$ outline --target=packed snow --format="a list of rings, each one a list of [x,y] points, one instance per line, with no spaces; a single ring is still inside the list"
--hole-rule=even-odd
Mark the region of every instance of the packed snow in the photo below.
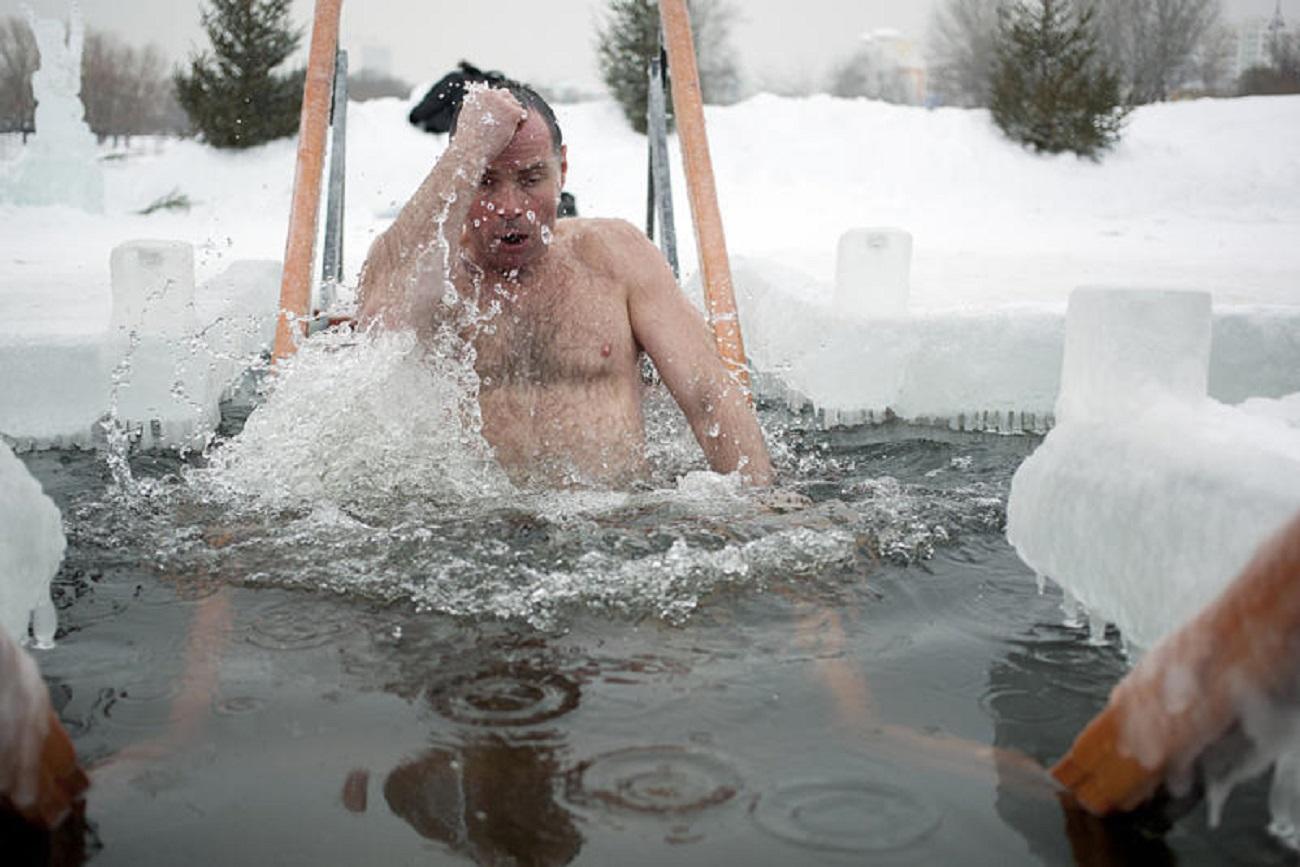
[[[1034,155],[1003,140],[984,111],[932,110],[818,96],[795,100],[762,94],[736,106],[708,108],[710,140],[745,335],[762,393],[814,404],[830,422],[852,422],[893,415],[979,429],[1043,429],[1049,422],[1058,386],[1065,300],[1071,288],[1088,284],[1197,288],[1212,293],[1215,314],[1210,393],[1223,401],[1300,392],[1300,247],[1292,242],[1300,216],[1300,156],[1286,141],[1300,119],[1300,97],[1211,100],[1139,108],[1120,147],[1102,162]],[[0,207],[7,229],[0,264],[0,363],[20,384],[0,399],[0,431],[20,447],[94,443],[110,410],[113,373],[123,359],[110,345],[114,301],[109,262],[118,244],[150,237],[193,245],[196,323],[207,353],[223,358],[258,341],[231,336],[230,316],[256,314],[237,330],[260,336],[276,302],[271,272],[214,279],[240,260],[277,261],[282,257],[295,147],[289,139],[241,152],[219,152],[192,141],[139,140],[128,150],[103,153],[104,215],[68,207]],[[445,137],[420,133],[404,121],[409,103],[392,99],[353,104],[349,110],[344,272],[353,283],[371,239],[386,226],[445,145]],[[645,144],[609,101],[556,106],[569,150],[569,182],[582,214],[644,219]],[[864,228],[907,233],[913,256],[890,266],[888,298],[836,297],[837,249],[845,232]],[[153,425],[162,443],[188,445],[202,432],[214,398],[194,393],[180,401],[197,404],[187,428]],[[686,207],[677,210],[684,283],[697,268]],[[46,410],[40,371],[50,371],[68,390]],[[173,193],[188,197],[189,207],[138,213]],[[899,314],[897,275],[907,263],[906,315]],[[206,344],[219,317],[227,349]],[[126,425],[147,442],[153,418]],[[675,171],[675,200],[687,202],[681,171]]]

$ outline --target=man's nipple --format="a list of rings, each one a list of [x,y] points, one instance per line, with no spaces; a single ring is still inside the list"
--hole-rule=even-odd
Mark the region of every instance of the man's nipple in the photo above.
[[[608,342],[602,343],[601,350],[600,350],[602,357],[608,358],[611,354],[612,350],[612,345]]]

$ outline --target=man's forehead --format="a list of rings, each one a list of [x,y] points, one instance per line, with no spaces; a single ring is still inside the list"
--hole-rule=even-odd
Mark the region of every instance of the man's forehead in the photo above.
[[[518,129],[509,143],[492,163],[493,168],[505,168],[518,169],[546,162],[547,158],[554,155],[549,127],[536,111],[532,111]]]

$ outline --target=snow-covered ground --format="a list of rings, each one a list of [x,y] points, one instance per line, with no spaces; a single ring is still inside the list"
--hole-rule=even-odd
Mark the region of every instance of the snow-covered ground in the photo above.
[[[797,100],[761,95],[735,106],[708,108],[710,140],[729,249],[737,255],[779,262],[814,277],[805,290],[825,289],[825,296],[807,300],[829,303],[836,239],[848,227],[894,225],[913,232],[912,307],[921,310],[977,309],[1025,304],[1063,308],[1068,292],[1080,284],[1121,283],[1201,289],[1212,292],[1216,306],[1248,304],[1300,305],[1300,152],[1292,139],[1300,124],[1300,97],[1209,100],[1148,106],[1135,111],[1120,147],[1101,162],[1033,155],[1006,142],[983,111],[914,108],[820,96]],[[141,237],[193,242],[200,283],[235,259],[281,258],[295,153],[290,139],[245,152],[221,152],[194,142],[141,142],[123,157],[104,160],[107,205],[102,216],[61,208],[18,209],[0,204],[0,333],[103,328],[109,318],[108,257],[113,245]],[[406,125],[404,102],[383,99],[349,106],[345,267],[354,276],[372,239],[417,185],[446,142]],[[645,140],[628,129],[614,103],[599,102],[556,106],[569,148],[569,185],[585,215],[620,216],[639,224],[645,219]],[[684,186],[679,174],[675,188],[685,275],[695,268]],[[195,202],[190,212],[135,213],[175,189]]]
[[[820,96],[798,99],[761,95],[735,106],[707,109],[713,161],[750,356],[778,394],[806,399],[849,420],[888,408],[906,417],[1003,419],[993,427],[1040,426],[1057,396],[1066,299],[1074,287],[1095,284],[1204,290],[1212,294],[1215,313],[1210,395],[1228,401],[1300,391],[1300,153],[1291,140],[1300,123],[1300,97],[1209,100],[1142,107],[1134,113],[1121,145],[1101,162],[1033,154],[1004,140],[984,111],[915,108]],[[99,215],[62,207],[22,208],[0,204],[0,365],[19,372],[25,359],[42,367],[75,357],[82,370],[110,325],[109,256],[115,246],[132,239],[175,239],[192,243],[200,305],[214,312],[231,300],[201,289],[235,261],[282,258],[295,144],[286,139],[244,152],[221,152],[191,141],[141,140],[126,152],[104,153],[105,210]],[[382,100],[349,106],[344,264],[353,281],[372,238],[381,232],[445,146],[445,137],[420,133],[405,122],[407,102]],[[645,219],[645,139],[630,131],[613,102],[556,106],[569,150],[569,181],[583,214]],[[895,225],[913,234],[910,320],[868,326],[832,306],[836,242],[845,229]],[[696,262],[683,179],[678,171],[674,183],[684,280],[689,286]],[[138,213],[172,192],[189,197],[191,209]],[[58,351],[37,362],[33,345]],[[3,152],[11,159],[21,150],[11,139]],[[54,441],[82,441],[65,430]],[[276,290],[258,288],[272,306]]]

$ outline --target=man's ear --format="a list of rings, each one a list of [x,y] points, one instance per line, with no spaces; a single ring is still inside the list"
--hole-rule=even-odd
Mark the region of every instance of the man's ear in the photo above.
[[[560,151],[560,187],[563,189],[567,173],[567,145],[562,145]]]

